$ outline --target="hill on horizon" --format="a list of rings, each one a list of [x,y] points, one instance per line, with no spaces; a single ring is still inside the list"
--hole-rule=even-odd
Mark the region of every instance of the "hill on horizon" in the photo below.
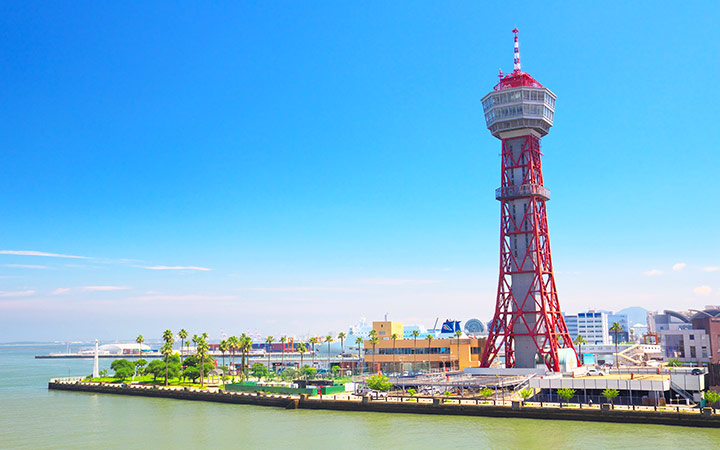
[[[636,306],[633,306],[617,311],[616,314],[626,314],[628,317],[628,321],[631,327],[632,326],[638,323],[647,325],[647,316],[648,310],[644,308]]]

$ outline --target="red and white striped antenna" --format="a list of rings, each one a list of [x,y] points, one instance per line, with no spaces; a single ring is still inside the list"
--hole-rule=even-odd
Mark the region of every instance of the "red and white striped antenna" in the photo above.
[[[521,72],[521,67],[519,50],[518,33],[519,30],[516,28],[511,31],[514,33],[514,72]]]

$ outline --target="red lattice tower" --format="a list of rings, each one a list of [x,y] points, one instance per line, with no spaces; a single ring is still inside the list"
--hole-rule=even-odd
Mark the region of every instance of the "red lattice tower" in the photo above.
[[[500,81],[491,93],[482,99],[487,125],[493,135],[502,141],[501,187],[496,190],[496,197],[501,203],[500,268],[496,307],[482,359],[482,366],[487,368],[504,349],[506,367],[535,368],[538,360],[554,371],[560,371],[563,364],[571,359],[579,362],[560,309],[553,271],[547,220],[546,203],[550,198],[549,190],[544,187],[542,171],[540,138],[547,134],[553,122],[556,96],[531,76],[521,71],[517,33],[515,28],[514,72],[506,75],[500,74]]]

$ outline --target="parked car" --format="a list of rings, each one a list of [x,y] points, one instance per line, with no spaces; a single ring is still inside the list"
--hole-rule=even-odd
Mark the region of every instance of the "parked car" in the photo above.
[[[704,370],[699,368],[695,368],[691,370],[691,375],[702,375],[704,374]]]
[[[586,375],[591,376],[603,376],[607,374],[603,371],[599,369],[595,368],[591,368],[587,370]]]

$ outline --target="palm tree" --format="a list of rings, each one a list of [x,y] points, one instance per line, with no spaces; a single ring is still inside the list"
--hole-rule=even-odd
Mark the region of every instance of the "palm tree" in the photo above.
[[[247,353],[252,344],[250,338],[243,332],[240,337],[240,344],[239,348],[241,352],[241,366],[243,381],[246,377],[246,363]]]
[[[300,360],[301,358],[299,369],[302,369],[303,365],[303,357],[305,352],[307,352],[307,348],[306,344],[301,342],[298,346],[297,348],[297,352],[300,353]]]
[[[142,334],[141,334],[137,336],[136,341],[136,342],[139,346],[139,351],[141,355],[142,353],[142,345],[144,341],[144,338]]]
[[[270,359],[270,353],[271,345],[274,341],[274,337],[272,336],[268,336],[266,339],[267,347],[268,367],[269,370],[271,366]]]
[[[460,330],[456,330],[455,333],[456,338],[457,336],[457,340],[458,360],[458,372],[460,369],[460,338],[462,335],[462,331]]]
[[[576,338],[573,340],[574,346],[575,344],[578,348],[578,358],[582,366],[584,364],[584,360],[583,358],[581,349],[583,344],[587,344],[587,343],[583,336],[578,334]]]
[[[621,330],[623,330],[621,326],[618,322],[613,322],[612,327],[611,325],[610,331],[614,332],[615,336],[615,367],[619,370],[618,348],[618,333],[623,331]]]
[[[225,366],[225,352],[230,348],[228,345],[227,341],[223,339],[218,347],[223,356],[223,366]],[[223,381],[225,381],[225,372],[223,369]]]
[[[428,334],[425,339],[428,341],[428,354],[427,358],[428,362],[428,372],[431,369],[430,362],[431,344],[433,339],[433,335],[432,334]]]
[[[326,339],[328,351],[327,354],[327,359],[328,373],[330,369],[330,343],[333,342],[333,337],[329,335],[324,339]]]
[[[161,349],[161,353],[165,356],[165,386],[169,385],[168,384],[169,360],[169,356],[173,353],[174,336],[171,330],[167,329],[163,334],[162,338],[165,342]]]
[[[181,340],[181,367],[183,364],[183,349],[184,345],[183,345],[185,340],[188,336],[188,332],[184,329],[181,329],[178,334],[178,336]]]
[[[363,343],[363,338],[358,336],[355,341],[355,342],[358,346],[358,356],[360,364],[360,368],[361,368],[360,372],[361,376],[364,371],[364,362],[362,356],[362,351],[361,346]]]
[[[200,358],[200,372],[201,388],[205,387],[204,386],[204,360],[209,350],[209,346],[206,340],[207,333],[202,333],[204,334],[198,337],[196,334],[193,338],[193,341],[196,345],[196,353]]]
[[[239,346],[239,339],[235,336],[233,335],[227,339],[230,351],[231,357],[231,365],[234,373],[236,371],[235,362],[235,353],[237,349]],[[236,375],[233,375],[233,381],[235,376]]]
[[[376,361],[375,353],[376,345],[378,342],[378,337],[375,335],[371,335],[369,340],[372,345],[373,349],[372,355],[373,353],[372,364],[371,373],[373,373],[375,369],[375,359]]]
[[[397,340],[399,336],[395,333],[394,332],[391,336],[391,338],[393,342],[393,354],[392,359],[393,371],[397,372],[397,367],[395,361],[395,356],[396,340]]]
[[[309,340],[310,345],[311,343],[312,349],[312,357],[313,365],[315,365],[315,344],[318,343],[318,338],[316,337],[311,337]]]
[[[284,361],[285,345],[287,341],[287,337],[286,336],[282,336],[279,341],[283,344],[282,345],[281,364],[284,370],[285,364],[284,366]]]
[[[344,340],[347,336],[344,332],[340,332],[337,337],[340,341],[341,343],[341,366],[345,365],[344,364]]]
[[[418,329],[412,331],[411,335],[413,336],[414,342],[414,352],[413,371],[416,372],[417,370],[416,366],[417,358],[417,339],[420,333]]]

